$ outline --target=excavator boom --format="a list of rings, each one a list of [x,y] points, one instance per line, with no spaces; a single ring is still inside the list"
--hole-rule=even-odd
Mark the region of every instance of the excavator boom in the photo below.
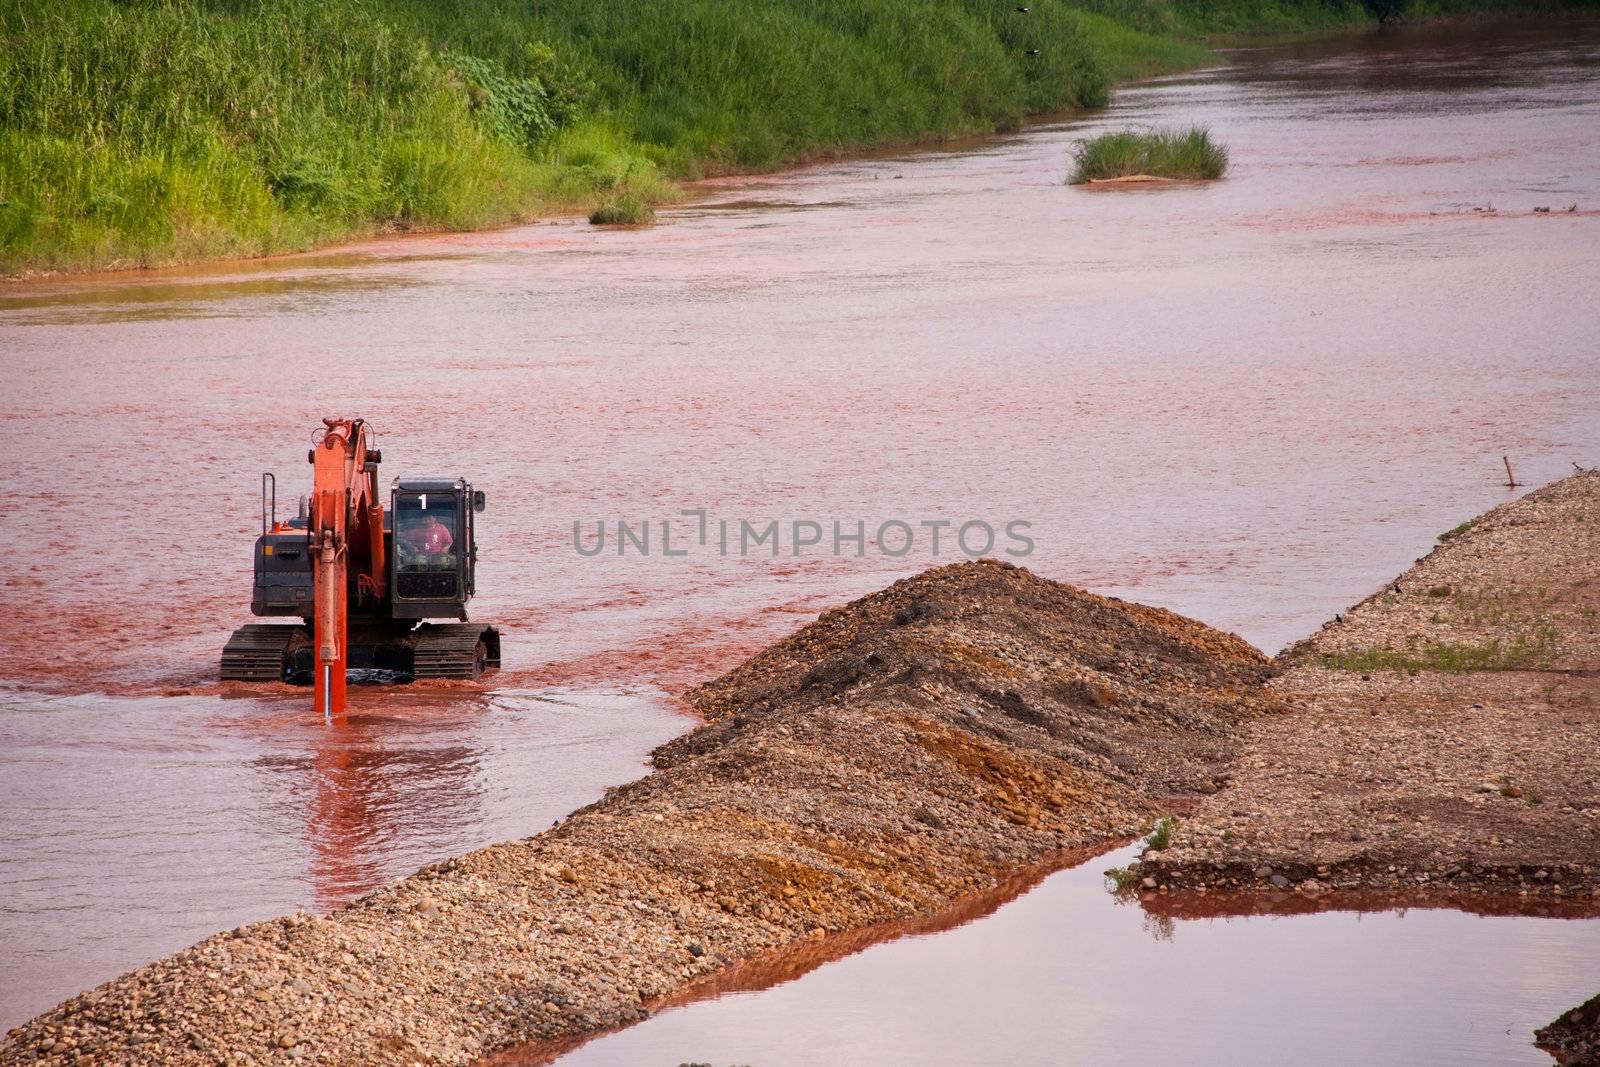
[[[313,641],[315,652],[314,679],[316,707],[329,719],[345,711],[348,656],[348,592],[350,571],[354,565],[359,589],[381,599],[385,581],[382,499],[377,486],[377,468],[382,454],[368,446],[367,424],[361,419],[324,418],[325,432],[309,456],[315,470],[308,529],[309,550],[312,554],[315,607]]]

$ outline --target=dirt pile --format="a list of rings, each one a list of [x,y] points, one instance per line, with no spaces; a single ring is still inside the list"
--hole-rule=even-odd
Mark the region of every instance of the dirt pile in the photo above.
[[[1344,889],[1408,890],[1447,898],[1487,894],[1600,904],[1600,539],[1600,473],[1582,472],[1508,503],[1442,537],[1439,546],[1399,578],[1279,658],[1284,671],[1268,688],[1294,709],[1291,715],[1257,719],[1246,725],[1234,778],[1225,791],[1205,799],[1191,818],[1181,820],[1167,851],[1148,854],[1137,872],[1160,888],[1315,894]]]
[[[670,994],[756,953],[881,921],[930,914],[1067,850],[1132,834],[1179,798],[1214,792],[1228,780],[1233,735],[1276,707],[1259,686],[1271,669],[1264,657],[1238,639],[1166,612],[1093,596],[1000,563],[942,566],[837,610],[688,697],[711,721],[656,751],[654,772],[541,834],[437,864],[327,917],[289,916],[224,933],[68,1001],[7,1036],[0,1061],[148,1063],[387,1062],[467,1063],[504,1046],[565,1039],[638,1018]]]

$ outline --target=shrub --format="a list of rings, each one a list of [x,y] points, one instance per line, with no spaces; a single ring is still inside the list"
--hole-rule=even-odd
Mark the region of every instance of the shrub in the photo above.
[[[456,55],[451,58],[455,68],[467,85],[473,110],[483,116],[486,125],[493,134],[508,142],[526,147],[536,146],[557,128],[544,87],[537,79],[513,77],[498,63],[467,55]]]

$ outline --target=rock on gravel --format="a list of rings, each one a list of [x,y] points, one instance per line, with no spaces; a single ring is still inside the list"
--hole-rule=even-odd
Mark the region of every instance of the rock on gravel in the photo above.
[[[1072,849],[1131,836],[1177,799],[1213,791],[1229,776],[1239,728],[1277,713],[1278,699],[1261,689],[1271,664],[1242,640],[1166,612],[1093,595],[989,560],[937,568],[836,610],[687,697],[709,722],[655,752],[654,771],[534,838],[499,844],[426,868],[327,917],[289,916],[225,932],[74,998],[7,1035],[0,1063],[470,1063],[500,1048],[574,1037],[641,1018],[665,997],[755,954],[879,922],[928,916]]]

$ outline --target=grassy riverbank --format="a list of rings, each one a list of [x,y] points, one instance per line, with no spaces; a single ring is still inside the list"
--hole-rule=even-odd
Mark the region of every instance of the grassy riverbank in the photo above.
[[[1366,7],[1329,0],[1083,0],[1076,4],[1022,0],[686,0],[665,6],[638,0],[69,0],[14,0],[0,7],[0,273],[144,265],[292,250],[381,230],[474,228],[629,198],[670,201],[678,180],[731,170],[762,170],[863,146],[935,139],[1016,127],[1029,114],[1104,103],[1114,81],[1202,63],[1204,32],[1258,28],[1280,32],[1371,21]]]

